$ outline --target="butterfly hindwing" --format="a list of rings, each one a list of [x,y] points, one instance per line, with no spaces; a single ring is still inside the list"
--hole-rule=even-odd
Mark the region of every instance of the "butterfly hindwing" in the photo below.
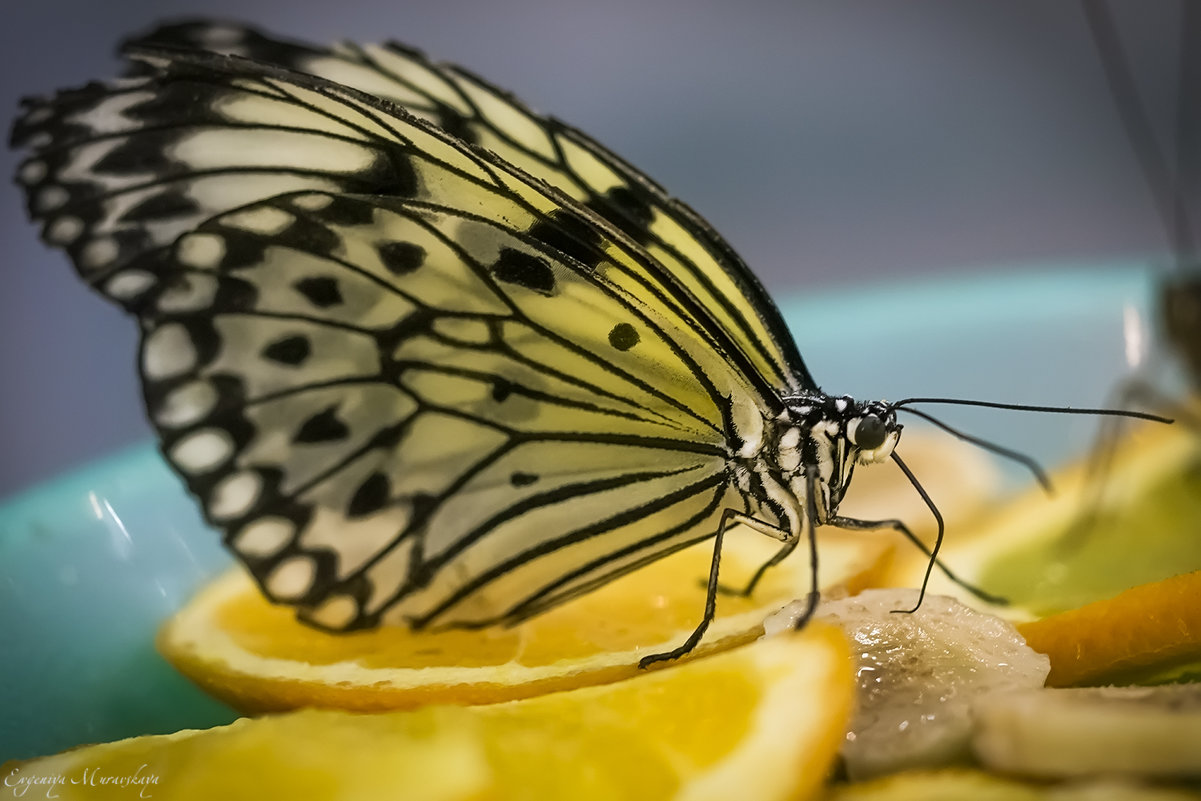
[[[370,625],[389,610],[419,623],[479,623],[522,616],[599,579],[710,535],[728,498],[725,442],[708,421],[690,410],[706,389],[690,379],[694,366],[672,354],[660,322],[616,294],[604,291],[547,246],[453,209],[364,197],[303,193],[283,196],[215,218],[179,240],[140,302],[145,331],[141,358],[148,409],[162,436],[163,450],[272,598],[301,606],[314,621],[336,628]],[[650,351],[664,381],[643,391],[630,380],[647,369],[637,361],[639,351]],[[515,262],[548,273],[540,279],[514,282],[504,277]],[[636,344],[613,340],[614,319],[636,331]],[[406,252],[403,271],[392,258]]]

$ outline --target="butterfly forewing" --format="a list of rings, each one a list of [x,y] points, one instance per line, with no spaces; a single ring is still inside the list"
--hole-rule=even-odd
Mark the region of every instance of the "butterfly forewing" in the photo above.
[[[635,240],[653,257],[661,280],[689,293],[698,303],[692,313],[705,319],[699,324],[722,329],[754,371],[788,392],[816,388],[769,296],[731,248],[706,222],[644,175],[586,135],[554,119],[538,115],[508,93],[456,66],[433,63],[418,50],[396,44],[360,46],[346,42],[327,49],[273,39],[241,26],[198,22],[165,26],[133,43],[209,49],[241,55],[325,78],[389,100],[459,138],[497,153],[502,159],[573,198]]]
[[[140,365],[147,407],[167,456],[271,598],[296,605],[314,623],[352,629],[396,617],[418,624],[512,622],[714,533],[723,509],[749,511],[752,500],[732,487],[730,420],[755,420],[778,411],[781,396],[808,376],[770,377],[789,368],[769,333],[779,321],[737,311],[752,308],[737,275],[712,259],[717,239],[694,240],[687,213],[603,151],[454,70],[432,66],[410,51],[389,47],[394,74],[430,115],[476,141],[485,133],[527,167],[541,165],[535,177],[390,105],[344,87],[236,58],[163,51],[143,54],[138,76],[111,87],[95,85],[30,105],[13,138],[34,151],[21,170],[31,209],[50,242],[67,249],[83,277],[140,317],[143,332]],[[631,238],[629,220],[600,199],[632,185],[659,223]],[[344,65],[350,46],[318,58]],[[777,525],[769,510],[755,509],[758,518]]]

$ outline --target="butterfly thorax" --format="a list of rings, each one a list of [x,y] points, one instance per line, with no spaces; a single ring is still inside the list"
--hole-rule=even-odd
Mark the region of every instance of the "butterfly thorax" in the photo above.
[[[889,458],[898,442],[902,426],[896,422],[895,411],[886,403],[879,401],[857,401],[848,396],[832,397],[819,392],[787,398],[784,410],[772,419],[765,420],[761,435],[753,442],[744,441],[735,462],[744,497],[752,498],[748,515],[767,522],[774,521],[792,536],[799,536],[809,514],[806,508],[811,488],[817,524],[823,524],[835,515],[849,485],[856,465],[876,463]]]

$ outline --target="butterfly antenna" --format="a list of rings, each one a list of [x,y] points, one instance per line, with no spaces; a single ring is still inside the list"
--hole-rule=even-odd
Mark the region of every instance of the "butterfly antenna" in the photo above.
[[[1175,179],[1157,139],[1119,37],[1110,6],[1105,0],[1082,0],[1083,12],[1091,32],[1114,104],[1130,145],[1136,157],[1178,264],[1188,254],[1196,250],[1188,221],[1188,205],[1180,180]],[[1199,82],[1195,43],[1189,41],[1195,36],[1196,10],[1189,10],[1194,4],[1187,1],[1180,4],[1182,17],[1180,50],[1181,62],[1176,138],[1177,163],[1185,167],[1185,151],[1198,123],[1189,109],[1196,104],[1191,92]]]
[[[938,404],[967,406],[1044,413],[1120,417],[1146,420],[1168,424],[1173,423],[1173,419],[1149,412],[1126,410],[1033,405],[949,398],[913,397],[891,404],[892,408],[896,409],[915,404]]]
[[[893,610],[897,612],[911,613],[916,611],[922,604],[933,569],[937,563],[937,559],[944,537],[945,526],[943,518],[937,507],[916,477],[897,453],[893,451],[891,458],[898,466],[932,513],[937,523],[937,533],[935,541],[929,552],[929,559],[920,589],[918,601],[913,608],[908,610]]]
[[[1053,488],[1047,475],[1041,465],[1030,456],[967,433],[953,427],[925,412],[910,408],[901,408],[900,411],[907,412],[923,419],[958,438],[1005,458],[1011,459],[1027,468],[1046,492],[1051,493]]]

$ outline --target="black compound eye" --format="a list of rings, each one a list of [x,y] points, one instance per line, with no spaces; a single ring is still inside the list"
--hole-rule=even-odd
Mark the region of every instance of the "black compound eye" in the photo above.
[[[854,444],[862,450],[874,450],[883,444],[887,435],[887,430],[883,420],[874,415],[867,415],[860,419],[854,431]]]

